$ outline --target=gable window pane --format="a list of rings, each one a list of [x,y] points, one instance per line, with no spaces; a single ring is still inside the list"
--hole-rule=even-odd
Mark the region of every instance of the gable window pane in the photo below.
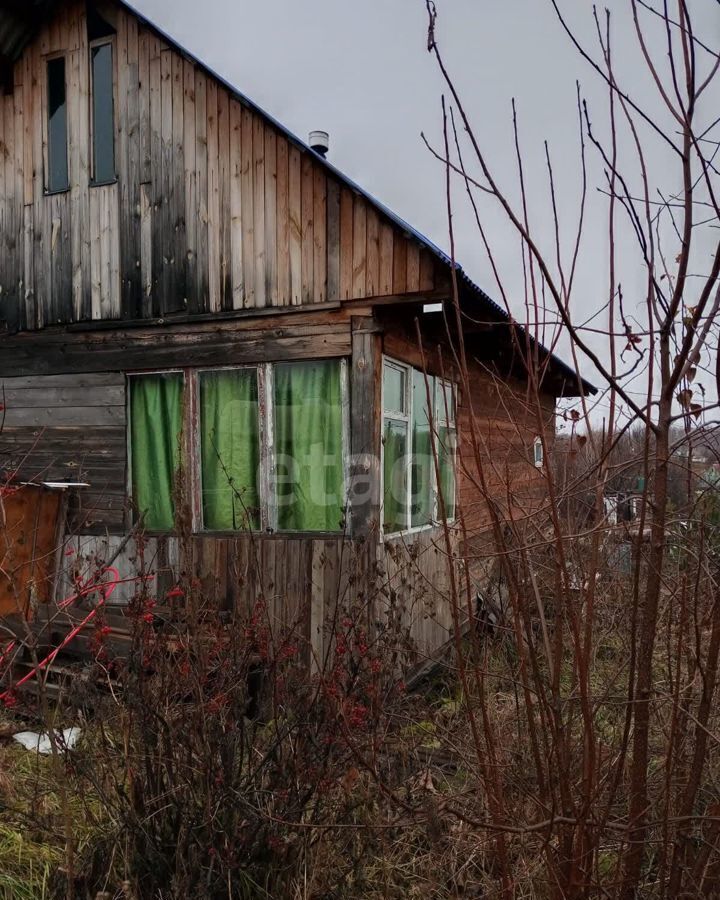
[[[276,466],[275,474],[279,529],[295,531],[341,531],[344,519],[343,421],[341,395],[341,366],[339,361],[278,364],[274,371],[274,411]]]
[[[177,473],[180,465],[180,447],[182,424],[183,375],[179,373],[164,374],[132,377],[129,384],[130,390],[131,449],[133,498],[138,513],[142,515],[145,528],[152,531],[170,531],[175,525],[175,508],[174,497]]]
[[[114,115],[112,43],[105,43],[91,48],[92,82],[93,137],[93,181],[100,184],[113,181],[116,176],[114,146]]]
[[[200,407],[202,506],[204,527],[209,530],[243,530],[260,528],[258,476],[260,462],[258,388],[257,372],[253,368],[229,371],[205,372],[200,375]]]
[[[67,130],[67,111],[65,59],[61,57],[48,61],[47,68],[48,128],[48,190],[52,192],[67,190],[69,186]]]
[[[417,370],[413,370],[412,377],[413,398],[412,403],[412,454],[411,477],[411,526],[416,527],[431,524],[433,509],[433,496],[432,491],[434,467],[430,429],[430,421],[428,397],[428,388],[431,401],[434,393],[434,378],[428,375],[428,386],[424,374]]]

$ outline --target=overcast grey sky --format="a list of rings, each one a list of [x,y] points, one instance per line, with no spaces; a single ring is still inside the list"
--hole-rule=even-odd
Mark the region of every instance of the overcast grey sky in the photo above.
[[[449,248],[443,169],[423,145],[421,131],[438,147],[441,140],[440,96],[444,88],[436,64],[426,50],[427,18],[424,0],[204,0],[133,0],[138,9],[304,140],[311,129],[322,128],[331,133],[330,159],[338,167],[444,249]],[[517,100],[535,228],[552,252],[552,227],[543,144],[548,139],[554,162],[562,233],[569,246],[579,203],[580,183],[575,84],[578,79],[590,102],[594,126],[603,134],[607,106],[605,90],[568,41],[547,0],[438,0],[438,37],[479,138],[502,183],[514,191],[516,168],[512,144],[510,102]],[[607,238],[606,203],[597,192],[604,173],[597,155],[590,150],[590,199],[576,301],[578,319],[600,308],[607,300]],[[652,82],[642,66],[628,15],[629,0],[608,0],[615,22],[613,38],[620,80],[654,113],[662,114]],[[486,201],[482,205],[514,313],[523,319],[523,279],[518,240]],[[501,301],[469,207],[458,190],[456,214],[457,257],[470,275],[493,297]],[[620,264],[629,314],[643,298],[643,277],[629,231],[624,232],[627,261]],[[720,7],[716,0],[691,0],[699,32],[707,42],[720,47]],[[669,192],[678,188],[672,157],[652,141],[647,157],[653,182]],[[564,0],[561,4],[583,41],[595,51],[591,0]],[[720,115],[720,97],[716,92],[706,107]],[[588,339],[603,354],[605,340],[589,332]],[[664,51],[662,34],[654,34],[661,59]],[[591,366],[583,365],[584,374],[594,378]],[[631,387],[642,391],[642,378]],[[567,357],[566,342],[559,349]]]

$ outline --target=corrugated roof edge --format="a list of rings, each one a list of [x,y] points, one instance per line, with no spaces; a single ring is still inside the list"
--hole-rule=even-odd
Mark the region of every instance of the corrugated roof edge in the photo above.
[[[244,94],[235,86],[187,49],[127,0],[117,0],[118,3],[151,28],[162,38],[175,47],[191,61],[199,66],[209,75],[225,87],[242,103],[264,118],[269,123],[303,151],[309,153],[330,172],[352,190],[361,195],[405,232],[449,267],[453,268],[453,259],[438,246],[322,156],[317,153],[279,121]],[[587,394],[597,394],[597,388],[577,374],[570,366],[531,337],[531,341],[538,344],[541,351],[550,356],[566,378]],[[509,323],[510,317],[507,312],[487,295],[465,272],[456,259],[454,267],[464,283],[477,295],[479,300]],[[519,326],[523,335],[526,330]]]

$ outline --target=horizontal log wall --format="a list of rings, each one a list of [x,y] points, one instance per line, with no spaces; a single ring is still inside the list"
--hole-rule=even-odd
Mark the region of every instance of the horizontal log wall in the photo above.
[[[480,534],[490,527],[490,502],[509,518],[528,521],[533,513],[547,503],[548,495],[544,470],[534,465],[534,440],[543,433],[549,455],[554,444],[555,420],[555,399],[543,394],[538,401],[520,381],[510,378],[500,379],[483,370],[472,375],[470,396],[462,398],[458,416],[459,463],[458,482],[458,506],[468,536]],[[486,485],[487,497],[481,490],[480,468]],[[473,432],[478,446],[477,458],[474,448]]]
[[[70,506],[71,526],[89,529],[119,531],[123,530],[126,489],[126,439],[125,380],[121,373],[0,378],[0,396],[5,407],[0,434],[0,472],[4,470],[15,481],[57,481],[88,482],[90,487],[72,491]]]
[[[125,319],[304,304],[431,290],[435,285],[434,258],[364,198],[336,178],[315,155],[295,144],[200,66],[194,63],[121,5],[95,0],[115,29],[117,183],[99,187],[90,185],[91,167],[89,50],[84,0],[69,0],[43,28],[15,67],[13,91],[0,98],[0,317],[15,327],[31,329],[72,321]],[[70,190],[45,196],[45,88],[47,55],[66,55]]]

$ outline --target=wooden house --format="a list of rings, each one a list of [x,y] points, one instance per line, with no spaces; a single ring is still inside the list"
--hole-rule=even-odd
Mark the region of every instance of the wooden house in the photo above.
[[[483,435],[487,482],[501,501],[522,504],[542,490],[543,452],[549,451],[556,398],[595,390],[532,340],[456,266],[460,312],[452,307],[453,264],[445,254],[121,0],[0,0],[0,389],[4,408],[0,434],[0,465],[11,484],[71,484],[60,507],[55,565],[31,586],[38,600],[52,601],[69,590],[82,568],[109,559],[129,578],[142,555],[159,600],[179,578],[193,577],[219,606],[250,606],[262,594],[280,622],[300,618],[310,640],[320,645],[327,611],[346,590],[398,605],[419,647],[429,651],[446,640],[451,620],[446,594],[449,563],[439,521],[443,504],[456,548],[487,528],[487,501],[477,488],[476,459],[470,449],[471,416]],[[452,339],[463,330],[472,389],[461,391]],[[533,400],[520,347],[530,353],[540,380],[540,404]],[[112,599],[121,607],[135,588],[118,589]],[[142,520],[143,541],[125,539]]]

